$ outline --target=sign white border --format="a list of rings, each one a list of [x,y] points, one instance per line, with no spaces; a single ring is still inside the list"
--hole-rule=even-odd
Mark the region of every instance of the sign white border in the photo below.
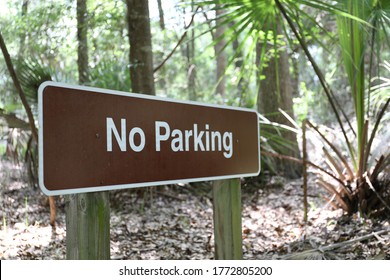
[[[95,92],[105,94],[138,98],[143,99],[156,100],[166,102],[179,103],[205,107],[218,108],[239,111],[245,111],[254,113],[258,116],[257,111],[251,109],[221,105],[216,105],[198,102],[177,100],[142,94],[137,94],[113,90],[90,87],[86,86],[72,85],[58,82],[46,81],[39,86],[38,93],[38,112],[39,134],[39,185],[43,193],[49,196],[62,195],[92,192],[114,190],[134,188],[171,184],[197,182],[203,181],[229,179],[233,178],[257,176],[260,171],[260,150],[259,131],[260,133],[259,123],[257,123],[258,151],[259,168],[256,173],[235,174],[222,176],[216,176],[197,178],[181,179],[161,181],[154,181],[139,183],[135,183],[116,185],[110,185],[94,187],[80,188],[51,191],[47,189],[44,184],[43,140],[43,131],[44,127],[43,118],[43,92],[46,87],[51,86]]]

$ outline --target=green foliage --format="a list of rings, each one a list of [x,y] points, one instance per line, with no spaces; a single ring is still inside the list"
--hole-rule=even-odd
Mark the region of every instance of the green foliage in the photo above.
[[[373,116],[377,116],[380,110],[386,101],[386,100],[390,99],[390,78],[386,78],[390,76],[390,63],[386,61],[384,61],[382,65],[384,69],[387,69],[386,76],[381,76],[373,78],[373,82],[377,82],[378,83],[371,88],[372,92],[371,96],[372,108],[373,108],[372,113]]]
[[[131,87],[130,76],[126,74],[127,70],[127,64],[124,63],[124,59],[114,59],[110,58],[108,59],[104,58],[98,62],[95,67],[90,70],[90,80],[89,85],[96,87],[109,89],[113,89],[123,91],[128,91]]]
[[[200,5],[207,12],[220,10],[224,12],[217,18],[213,18],[206,22],[212,32],[221,25],[227,29],[219,38],[215,38],[213,44],[222,41],[226,42],[224,49],[228,51],[233,42],[238,41],[238,46],[232,54],[230,52],[227,70],[235,67],[236,59],[242,59],[242,64],[239,73],[235,73],[235,83],[229,83],[237,87],[239,82],[244,78],[251,83],[245,89],[251,93],[242,92],[241,96],[245,99],[244,103],[240,100],[234,104],[253,106],[257,104],[257,93],[261,84],[257,81],[268,77],[263,77],[263,70],[268,64],[271,59],[279,60],[279,51],[291,50],[295,49],[297,42],[285,21],[276,1],[272,0],[264,1],[220,0],[197,1],[195,5]],[[316,19],[314,13],[308,13],[303,8],[330,11],[343,12],[322,1],[281,1],[287,12],[299,26],[305,36],[314,42],[321,42],[316,35],[322,33],[328,35]],[[275,133],[268,133],[262,128],[263,141],[262,149],[269,151],[284,151],[292,149],[293,145],[286,140],[278,130],[270,129]],[[276,72],[275,79],[280,79],[278,63],[275,63]],[[272,165],[273,160],[265,157],[261,158]],[[280,89],[276,89],[279,100],[281,98]],[[267,128],[269,124],[261,123],[262,127]],[[275,84],[279,86],[279,80]],[[302,113],[308,114],[308,111]]]
[[[367,164],[370,154],[371,146],[389,104],[389,99],[384,97],[383,90],[386,86],[374,88],[373,97],[381,96],[381,106],[373,127],[369,131],[368,118],[371,112],[369,83],[374,69],[378,69],[376,64],[380,62],[380,53],[384,47],[389,47],[388,30],[390,14],[388,1],[338,1],[338,5],[332,5],[324,1],[295,1],[283,0],[266,1],[224,0],[216,1],[198,1],[199,5],[210,6],[212,11],[220,9],[226,12],[219,17],[219,24],[224,25],[230,30],[214,41],[226,40],[226,46],[230,45],[234,40],[240,39],[241,43],[233,58],[228,62],[231,66],[240,51],[246,48],[249,54],[255,53],[255,46],[258,41],[261,47],[260,55],[256,62],[258,75],[262,74],[262,69],[267,66],[268,58],[273,55],[278,60],[278,50],[286,47],[284,42],[288,42],[290,48],[294,49],[298,42],[302,48],[316,75],[331,106],[331,111],[336,118],[341,130],[349,155],[348,159],[343,156],[339,149],[330,142],[321,134],[324,140],[337,155],[336,160],[340,160],[349,174],[345,177],[340,169],[334,167],[340,177],[339,181],[347,193],[338,193],[334,187],[325,182],[324,187],[334,193],[339,201],[348,212],[353,212],[358,208],[362,210],[366,204],[376,200],[366,194],[371,187],[371,181],[376,181],[380,170],[387,164],[388,152],[384,159],[378,161],[374,171],[370,176],[363,175],[370,171]],[[323,34],[330,42],[333,36],[318,22],[314,11],[325,12],[336,16],[339,42],[340,49],[336,52],[341,54],[348,83],[346,90],[354,104],[353,110],[355,117],[351,119],[346,112],[346,106],[340,102],[340,96],[334,93],[332,86],[336,85],[334,77],[334,70],[324,74],[313,55],[313,49],[311,45],[316,44],[314,51],[319,47],[328,51]],[[314,101],[314,94],[303,88],[304,98],[301,98],[301,118],[308,116],[308,108],[306,104]],[[358,189],[351,194],[343,184],[344,179],[357,185]],[[253,56],[248,55],[244,63],[253,63]],[[280,40],[279,26],[283,32],[284,40]],[[330,154],[327,154],[328,161],[336,161]],[[271,135],[267,135],[267,140],[275,140]],[[287,145],[286,141],[281,141],[281,145]],[[271,149],[272,145],[265,146]]]
[[[302,82],[301,82],[299,87],[301,92],[300,91],[299,97],[294,98],[294,111],[296,118],[299,123],[302,123],[305,118],[306,120],[309,116],[309,112],[310,106],[313,106],[314,102],[315,94],[314,92],[307,88],[306,83]]]
[[[366,35],[363,29],[364,25],[356,20],[340,16],[338,16],[337,21],[341,48],[343,57],[344,65],[346,71],[349,79],[349,83],[351,87],[351,93],[354,103],[357,122],[357,136],[358,142],[357,149],[358,158],[355,160],[355,153],[351,153],[351,157],[354,163],[356,169],[361,156],[359,151],[361,151],[364,144],[363,142],[363,133],[365,109],[364,105],[365,87],[364,54],[364,43],[366,40]],[[367,17],[364,1],[359,1],[355,2],[351,0],[343,1],[344,8],[350,12],[353,15],[362,19]]]
[[[357,150],[351,153],[351,157],[357,174],[362,174],[366,171],[367,159],[370,152],[370,145],[367,145],[367,137],[365,134],[365,124],[367,112],[371,110],[370,105],[370,97],[368,88],[364,86],[370,82],[371,72],[373,65],[380,62],[378,56],[382,43],[380,38],[387,38],[387,31],[385,27],[382,31],[378,27],[388,23],[388,19],[390,15],[386,1],[350,1],[340,1],[340,6],[354,16],[366,22],[362,22],[355,19],[338,17],[337,20],[342,56],[343,54],[344,67],[348,75],[349,81],[351,88],[351,95],[353,99],[355,107],[355,114],[357,123],[356,127],[357,135]],[[365,56],[369,56],[369,69],[364,66]],[[372,133],[373,138],[375,134],[375,128]],[[388,40],[386,46],[390,47]],[[374,56],[376,50],[377,57]],[[373,61],[375,57],[378,61]],[[382,121],[378,118],[377,122]],[[376,43],[377,49],[374,48]]]
[[[17,74],[20,82],[22,86],[30,104],[34,105],[38,103],[37,92],[40,84],[46,81],[51,81],[54,74],[54,71],[44,66],[44,64],[33,58],[25,59],[18,61],[16,65],[16,69],[18,69]]]
[[[280,50],[287,50],[291,60],[296,57],[298,77],[299,91],[295,99],[295,107],[299,122],[308,117],[316,122],[331,125],[337,120],[345,133],[343,144],[349,152],[348,160],[356,173],[362,174],[370,169],[366,162],[375,162],[375,158],[370,158],[371,139],[386,128],[385,120],[390,118],[386,105],[389,99],[389,82],[390,60],[389,46],[390,0],[340,0],[336,6],[332,1],[283,0],[203,0],[192,3],[188,6],[177,6],[174,10],[166,11],[166,23],[164,31],[159,26],[157,18],[151,20],[155,68],[163,61],[176,45],[183,34],[188,33],[177,50],[155,75],[157,95],[180,99],[189,99],[188,84],[188,67],[194,65],[196,72],[195,89],[198,101],[226,104],[253,108],[257,105],[258,80],[265,78],[263,70],[272,58],[278,59]],[[42,81],[50,79],[63,82],[77,83],[77,43],[75,2],[67,0],[29,1],[27,12],[23,14],[20,1],[6,0],[0,12],[0,26],[24,89],[33,108],[36,103],[36,89]],[[126,20],[126,9],[123,0],[106,1],[88,0],[88,42],[91,86],[129,91],[130,85],[128,58],[129,47]],[[3,61],[0,56],[0,108],[23,119],[25,116]],[[270,152],[280,149],[289,149],[289,144],[281,137],[283,129],[289,129],[262,119],[262,127],[268,127],[268,132],[262,132],[261,139],[263,149]],[[227,54],[228,62],[225,72],[227,82],[225,96],[214,95],[217,82],[214,45],[221,41],[226,42],[223,51]],[[201,6],[194,17],[196,25],[184,29],[196,6]],[[212,32],[222,25],[226,31],[218,38],[213,39]],[[188,46],[194,42],[195,56],[189,61]],[[364,128],[366,119],[370,122],[366,133]],[[8,138],[8,128],[0,131]],[[216,10],[224,12],[216,18]],[[264,158],[272,166],[272,158]],[[255,49],[261,46],[257,58]],[[354,114],[351,118],[349,105]]]

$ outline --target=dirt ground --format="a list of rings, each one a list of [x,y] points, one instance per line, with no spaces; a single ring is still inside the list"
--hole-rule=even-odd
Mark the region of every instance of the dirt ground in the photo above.
[[[366,219],[358,216],[346,216],[339,210],[330,210],[322,197],[323,192],[312,181],[309,185],[309,218],[307,223],[303,223],[303,193],[301,180],[287,180],[281,177],[269,177],[263,182],[245,180],[242,186],[242,220],[243,254],[245,259],[390,259],[390,226],[387,220]],[[214,236],[213,231],[211,183],[180,186],[176,185],[110,192],[111,214],[110,227],[112,259],[214,259]],[[65,201],[63,197],[57,197],[57,225],[54,232],[49,224],[49,209],[46,198],[39,189],[29,186],[26,182],[24,169],[5,161],[0,161],[0,198],[1,212],[0,243],[0,259],[66,259],[66,249]]]

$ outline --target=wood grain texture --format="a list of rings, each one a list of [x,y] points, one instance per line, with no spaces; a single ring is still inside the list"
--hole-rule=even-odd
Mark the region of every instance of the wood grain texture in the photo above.
[[[213,185],[213,211],[215,242],[215,259],[220,260],[238,260],[242,259],[242,235],[241,212],[241,187],[239,178],[215,181]]]
[[[95,260],[110,259],[110,219],[109,192],[95,192],[93,193],[89,193],[66,196],[66,245],[67,251],[66,255],[68,260]]]

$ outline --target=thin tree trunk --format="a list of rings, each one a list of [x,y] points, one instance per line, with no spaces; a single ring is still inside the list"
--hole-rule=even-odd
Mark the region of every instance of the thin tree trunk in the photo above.
[[[194,62],[195,54],[195,32],[193,28],[191,31],[190,29],[190,39],[186,46],[186,51],[188,68],[187,79],[187,86],[189,94],[189,100],[195,101],[197,99],[196,88],[196,66]],[[193,1],[192,0],[191,8],[191,12],[194,13],[195,9]],[[192,21],[194,21],[194,17],[192,17]]]
[[[26,34],[21,34],[20,39],[20,43],[19,50],[18,54],[20,60],[23,56],[25,48]],[[21,14],[22,18],[26,16],[27,15],[28,7],[29,0],[23,0],[22,6],[22,10]]]
[[[163,92],[167,92],[166,84],[166,69],[162,67],[161,67],[160,71],[156,74],[156,81],[159,87],[159,88],[163,90]],[[162,5],[162,1],[161,0],[157,0],[159,15],[159,22],[161,30],[164,34],[165,29],[165,25],[164,12]],[[163,61],[164,57],[163,59],[164,54],[163,52],[159,52],[158,54],[157,52],[157,57],[155,57],[157,61]],[[167,40],[166,36],[163,36],[163,42],[160,42],[165,46],[166,46]],[[154,72],[156,72],[155,69],[157,68],[154,68]]]
[[[87,32],[88,28],[87,17],[87,9],[85,0],[77,0],[77,18],[78,26],[77,30],[78,48],[78,62],[79,84],[83,84],[87,83],[89,78],[88,71],[88,47]]]
[[[216,29],[214,35],[214,40],[218,40],[214,47],[216,59],[216,79],[217,81],[216,94],[219,94],[224,97],[225,93],[226,81],[225,72],[227,61],[226,52],[222,49],[226,46],[226,41],[220,37],[225,33],[225,26],[221,25],[221,20],[217,18],[225,12],[223,10],[217,9],[216,12]]]
[[[164,12],[162,6],[162,2],[161,0],[157,0],[159,13],[159,22],[161,30],[165,30],[165,25]]]
[[[155,95],[155,87],[153,73],[153,58],[149,17],[149,12],[148,1],[130,0],[126,0],[127,8],[127,13],[128,33],[130,48],[130,53],[129,57],[130,63],[130,74],[132,89],[133,92]]]

